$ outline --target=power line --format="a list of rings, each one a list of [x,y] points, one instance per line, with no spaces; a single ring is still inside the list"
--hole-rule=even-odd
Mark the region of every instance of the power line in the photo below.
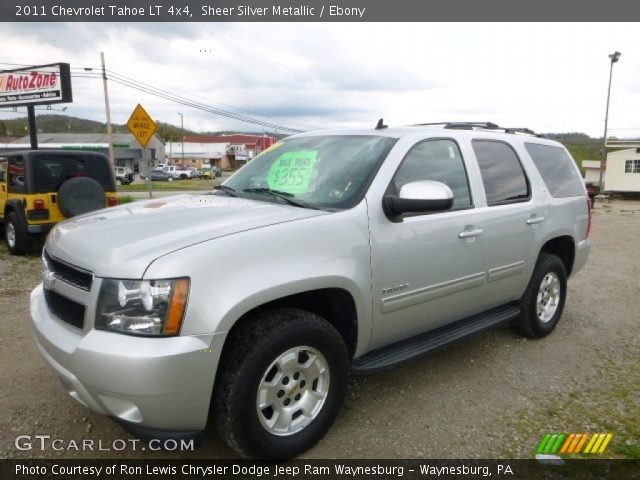
[[[249,116],[236,113],[209,105],[171,92],[131,78],[108,69],[106,73],[107,78],[124,86],[168,100],[177,103],[231,119],[260,126],[265,128],[279,130],[294,133],[302,132],[302,130],[292,128],[266,120],[262,120]],[[94,67],[84,66],[72,66],[71,78],[85,78],[102,79],[102,72],[98,71],[93,71]],[[29,66],[20,64],[5,62],[1,62],[6,65],[21,66]],[[48,73],[44,71],[41,73]]]

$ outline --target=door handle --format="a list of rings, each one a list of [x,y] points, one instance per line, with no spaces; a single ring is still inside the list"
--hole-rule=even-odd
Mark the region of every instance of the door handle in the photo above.
[[[545,220],[545,218],[540,216],[535,215],[533,216],[526,220],[526,222],[529,225],[539,224],[544,222]]]
[[[459,238],[468,238],[477,237],[483,234],[483,229],[466,229],[464,230],[458,234]]]

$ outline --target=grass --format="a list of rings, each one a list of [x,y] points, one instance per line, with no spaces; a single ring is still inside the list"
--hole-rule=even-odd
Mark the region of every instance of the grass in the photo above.
[[[162,181],[158,181],[152,182],[152,190],[168,190],[172,191],[189,190],[211,190],[214,185],[214,181],[210,179],[187,179],[183,180],[176,180],[172,182]],[[148,190],[148,186],[146,182],[136,182],[128,185],[121,185],[117,186],[117,192],[143,192]]]
[[[640,399],[637,394],[640,390],[640,348],[632,347],[615,356],[604,352],[599,353],[600,361],[597,373],[588,388],[575,388],[560,395],[556,395],[541,400],[533,411],[523,411],[505,421],[519,438],[532,438],[532,444],[527,446],[526,451],[522,446],[513,444],[505,451],[501,452],[504,458],[531,458],[535,453],[535,449],[545,433],[555,431],[600,433],[613,432],[613,438],[604,454],[597,457],[585,454],[571,455],[571,458],[605,458],[640,459]]]
[[[134,202],[137,200],[131,195],[119,195],[118,198],[118,204],[120,205],[128,203]]]

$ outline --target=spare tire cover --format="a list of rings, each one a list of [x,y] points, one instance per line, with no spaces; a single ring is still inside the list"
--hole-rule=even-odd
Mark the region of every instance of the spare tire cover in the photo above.
[[[68,180],[63,183],[58,190],[58,205],[63,214],[67,217],[71,217],[103,208],[105,207],[106,197],[104,189],[95,179],[88,177],[76,177]]]

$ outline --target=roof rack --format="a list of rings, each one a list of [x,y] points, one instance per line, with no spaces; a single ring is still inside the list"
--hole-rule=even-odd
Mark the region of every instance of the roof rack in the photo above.
[[[446,129],[458,129],[471,130],[476,129],[497,130],[501,130],[505,133],[514,134],[521,133],[538,137],[543,139],[543,135],[536,133],[530,129],[521,127],[501,127],[494,123],[490,122],[434,122],[430,123],[422,123],[411,125],[412,126],[432,126],[441,125]]]

